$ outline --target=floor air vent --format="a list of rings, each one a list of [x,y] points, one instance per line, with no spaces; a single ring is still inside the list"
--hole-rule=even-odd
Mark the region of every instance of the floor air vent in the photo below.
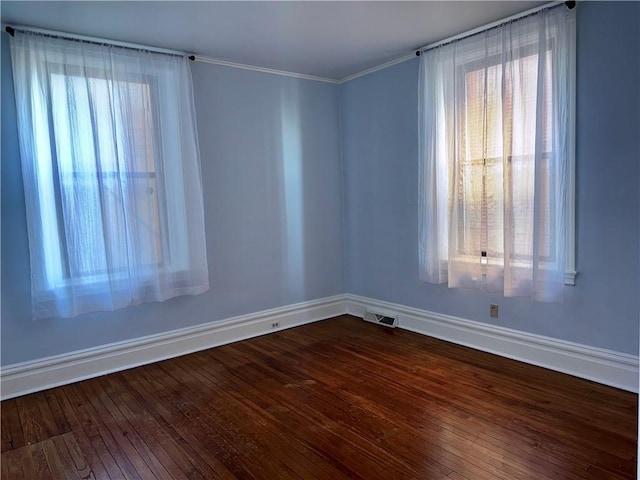
[[[397,315],[393,315],[386,313],[366,311],[364,314],[363,319],[370,322],[393,328],[397,327],[398,321]]]

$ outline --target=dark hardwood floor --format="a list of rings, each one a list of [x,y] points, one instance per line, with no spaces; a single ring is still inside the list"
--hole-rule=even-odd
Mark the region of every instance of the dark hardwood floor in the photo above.
[[[6,401],[1,403],[2,479],[268,479],[401,479],[454,480],[634,479],[636,467],[637,395],[400,330],[391,330],[345,316]]]

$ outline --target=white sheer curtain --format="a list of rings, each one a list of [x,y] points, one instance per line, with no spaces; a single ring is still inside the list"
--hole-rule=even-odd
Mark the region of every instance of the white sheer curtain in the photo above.
[[[451,287],[474,287],[501,292],[506,296],[528,296],[541,301],[561,301],[564,288],[569,117],[570,17],[576,13],[561,5],[425,52],[421,56],[419,84],[419,153],[420,157],[419,252],[421,278],[432,283],[447,283]]]
[[[11,42],[11,49],[31,262],[33,317],[68,316],[99,310],[112,310],[147,301],[160,301],[179,295],[202,293],[208,289],[208,273],[205,247],[202,187],[190,70],[186,58],[64,39],[17,31]]]

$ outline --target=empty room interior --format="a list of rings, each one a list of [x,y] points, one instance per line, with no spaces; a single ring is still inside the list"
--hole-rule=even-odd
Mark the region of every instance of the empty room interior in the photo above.
[[[638,472],[638,361],[640,310],[640,1],[483,1],[353,2],[1,1],[1,93],[1,458],[1,479],[220,479],[633,480]]]

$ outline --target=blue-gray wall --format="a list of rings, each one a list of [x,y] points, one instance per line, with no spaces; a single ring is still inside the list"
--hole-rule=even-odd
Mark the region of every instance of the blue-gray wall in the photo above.
[[[405,305],[632,354],[638,353],[638,332],[640,288],[639,182],[640,178],[640,3],[581,2],[577,14],[577,268],[579,272],[576,287],[567,287],[564,304],[547,304],[430,284],[418,280],[417,151],[417,96],[418,58],[354,80],[341,86],[342,138],[345,184],[346,283],[348,292]],[[500,319],[489,318],[489,303],[499,303]]]
[[[205,294],[68,319],[30,320],[29,259],[7,36],[1,35],[2,168],[1,185],[1,328],[2,366],[29,360],[346,292],[489,323],[488,303],[500,303],[500,319],[491,323],[623,352],[637,353],[640,286],[639,274],[640,80],[640,3],[581,3],[578,10],[577,212],[578,286],[568,288],[564,305],[550,305],[427,284],[418,280],[417,253],[417,61],[412,60],[338,86],[197,63],[192,65],[203,174],[207,241],[211,289]]]
[[[3,32],[1,65],[2,95],[1,273],[2,277],[1,364],[5,365],[194,325],[299,302],[344,293],[341,167],[339,149],[339,110],[337,85],[297,79],[199,63],[192,64],[203,177],[210,290],[200,296],[176,298],[162,303],[150,303],[117,311],[85,315],[70,319],[31,320],[30,275],[24,204],[17,140],[14,99],[7,36]]]

